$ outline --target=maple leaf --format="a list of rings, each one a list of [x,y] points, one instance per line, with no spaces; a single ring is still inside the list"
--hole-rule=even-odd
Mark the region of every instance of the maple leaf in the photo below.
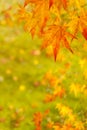
[[[66,37],[70,37],[73,38],[74,36],[68,32],[66,31],[66,27],[64,26],[63,26],[54,25],[50,26],[46,32],[45,31],[43,38],[44,36],[43,44],[42,45],[42,49],[48,47],[50,45],[52,45],[54,54],[55,61],[56,61],[57,55],[59,51],[61,42],[63,43],[63,45],[73,53],[73,52]]]
[[[30,5],[31,9],[29,13],[31,13],[31,16],[28,17],[26,21],[25,28],[25,30],[28,30],[31,34],[33,38],[35,34],[39,35],[40,37],[43,32],[49,17],[49,1],[47,0],[48,1],[42,0],[37,0],[39,1],[35,0],[25,0],[24,7],[28,4],[30,4]],[[34,5],[34,9],[31,5],[32,4]]]
[[[41,125],[43,118],[43,114],[41,112],[38,112],[34,113],[33,121],[36,127],[36,130],[41,130]]]
[[[75,97],[77,97],[80,92],[81,91],[80,86],[81,85],[77,84],[72,83],[70,86],[70,93],[74,93]]]
[[[76,36],[78,32],[81,32],[84,37],[87,40],[87,12],[84,9],[80,9],[80,14],[77,13],[77,11],[72,12],[69,14],[70,15],[70,22],[68,23],[68,27],[69,27],[70,32],[72,32],[73,34],[76,37]],[[77,5],[80,6],[80,5]],[[72,39],[73,40],[73,38]],[[78,3],[79,4],[79,3]]]
[[[63,4],[63,8],[66,10],[68,6],[68,1],[66,0],[61,0],[62,4]]]
[[[72,50],[66,37],[63,37],[63,41],[66,48],[69,49],[73,54],[73,50]]]
[[[72,109],[71,109],[67,106],[64,105],[60,103],[59,102],[56,106],[56,107],[59,111],[60,115],[63,117],[70,116],[72,113]]]
[[[49,8],[52,8],[50,7],[54,4],[54,0],[49,0]]]
[[[44,100],[45,103],[51,102],[55,100],[55,96],[52,94],[47,94]]]
[[[23,6],[19,5],[18,16],[19,19],[17,20],[21,21],[25,21],[25,22],[27,26],[27,19],[31,16],[30,12],[27,12],[25,8]]]
[[[85,39],[87,40],[87,26],[85,29],[84,27],[82,33]]]
[[[63,97],[65,93],[65,89],[62,88],[58,86],[59,87],[55,87],[54,94],[53,92],[54,95],[59,97],[62,98]]]

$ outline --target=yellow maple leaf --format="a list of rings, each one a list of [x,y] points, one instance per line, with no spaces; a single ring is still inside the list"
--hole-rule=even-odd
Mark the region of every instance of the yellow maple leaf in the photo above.
[[[74,94],[76,98],[81,91],[80,85],[79,84],[75,84],[73,82],[70,86],[70,93],[74,93]]]
[[[72,110],[68,107],[60,103],[56,105],[57,110],[58,109],[61,116],[65,117],[72,114]]]

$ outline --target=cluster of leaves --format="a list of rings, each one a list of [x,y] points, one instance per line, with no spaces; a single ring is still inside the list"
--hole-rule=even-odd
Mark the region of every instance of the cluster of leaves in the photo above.
[[[64,88],[60,86],[61,82],[61,80],[58,80],[57,76],[53,75],[52,72],[48,71],[43,78],[42,83],[42,84],[46,85],[44,84],[49,84],[49,86],[52,90],[52,92],[51,93],[47,93],[47,95],[45,97],[44,102],[46,103],[54,101],[57,97],[61,98],[64,97],[65,93],[65,89]]]
[[[87,6],[86,0],[25,0],[24,4],[19,6],[20,7],[19,12],[20,21],[21,20],[23,20],[25,24],[24,28],[31,33],[32,37],[34,37],[34,35],[37,35],[43,39],[42,48],[45,48],[49,46],[52,46],[52,48],[54,55],[55,61],[58,53],[61,45],[65,46],[68,49],[73,53],[73,51],[70,46],[70,43],[74,40],[72,39],[77,39],[77,35],[79,31],[84,37],[87,41],[87,17],[86,4]]]
[[[49,84],[49,86],[51,90],[51,92],[48,92],[44,99],[45,103],[55,102],[55,101],[58,97],[60,100],[61,101],[56,104],[56,108],[58,111],[58,113],[56,114],[60,115],[60,118],[58,122],[58,120],[56,121],[52,119],[52,120],[50,119],[47,124],[47,128],[57,130],[68,130],[66,129],[71,130],[85,130],[84,124],[87,123],[80,120],[79,119],[76,113],[74,113],[73,109],[67,105],[66,106],[63,102],[62,104],[62,99],[66,97],[68,94],[67,90],[65,89],[67,88],[62,87],[62,80],[64,79],[58,79],[57,76],[56,76],[50,71],[46,73],[43,78],[42,83],[44,85],[45,85]],[[85,89],[87,87],[83,86],[81,87],[78,83],[78,85],[73,83],[73,84],[70,85],[69,89],[69,93],[73,93],[75,97],[79,97],[78,96],[82,91],[84,95],[85,93],[83,92],[86,92]],[[47,120],[46,118],[45,116],[45,120]],[[61,119],[62,121],[62,122],[60,121]],[[38,120],[38,117],[37,118]]]

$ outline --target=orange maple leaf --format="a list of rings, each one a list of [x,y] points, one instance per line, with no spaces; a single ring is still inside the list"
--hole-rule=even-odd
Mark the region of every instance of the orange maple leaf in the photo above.
[[[87,40],[87,26],[85,29],[84,27],[82,33],[85,39]]]
[[[66,10],[68,6],[68,1],[66,0],[61,0],[62,4],[64,9]]]
[[[74,36],[68,32],[66,30],[66,26],[63,26],[54,25],[50,26],[46,32],[45,31],[43,38],[44,36],[43,45],[42,43],[42,48],[46,48],[47,46],[52,45],[54,54],[55,61],[56,61],[57,55],[59,51],[60,47],[60,44],[63,43],[63,45],[73,53],[72,49],[71,48],[67,39],[67,37],[74,38]]]
[[[49,0],[49,8],[52,8],[50,7],[54,4],[54,0]]]

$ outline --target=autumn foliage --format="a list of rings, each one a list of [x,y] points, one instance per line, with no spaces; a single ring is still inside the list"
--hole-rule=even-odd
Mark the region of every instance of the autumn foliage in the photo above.
[[[56,60],[58,52],[59,52],[61,46],[63,46],[69,50],[73,53],[73,49],[70,47],[73,40],[76,39],[78,40],[78,38],[77,34],[80,32],[87,41],[87,13],[86,8],[87,3],[86,0],[25,0],[24,4],[23,5],[19,5],[20,9],[19,10],[19,19],[23,21],[25,25],[24,26],[25,30],[31,33],[31,34],[33,38],[36,34],[37,35],[41,38],[42,38],[43,43],[41,49],[49,47],[47,46],[52,46],[54,56],[55,60]]]
[[[19,129],[24,130],[83,130],[87,130],[87,1],[85,0],[19,0],[21,1],[16,0],[10,1],[12,0],[1,0],[0,7],[0,48],[1,46],[0,53],[0,93],[0,130]],[[42,50],[46,50],[46,53],[41,54]],[[57,62],[52,62],[51,56]],[[37,47],[41,44],[41,49]],[[67,48],[71,52],[69,55]]]
[[[19,9],[18,13],[19,17],[19,21],[23,21],[25,31],[31,33],[32,37],[32,39],[35,35],[42,39],[42,42],[41,49],[43,49],[51,47],[52,51],[52,53],[54,56],[55,62],[60,49],[63,46],[69,50],[72,54],[74,52],[72,47],[70,46],[74,39],[80,42],[79,38],[79,34],[85,39],[83,40],[87,40],[87,4],[86,0],[25,0],[23,4],[24,5],[19,5]],[[52,120],[48,121],[47,124],[47,129],[61,130],[84,130],[84,126],[83,124],[77,117],[73,112],[71,108],[61,103],[59,103],[55,106],[58,111],[61,118],[62,119],[64,118],[65,120],[64,124],[59,123]],[[49,103],[55,101],[57,97],[61,99],[62,98],[67,96],[65,88],[61,87],[61,80],[59,83],[57,77],[48,72],[44,77],[41,84],[44,85],[48,83],[52,90],[52,92],[46,94],[44,99],[43,102],[45,103]],[[34,114],[34,118],[33,121],[36,127],[36,130],[41,130],[42,128],[42,122],[44,113],[42,113],[38,112]],[[70,89],[70,93],[74,93],[76,98],[78,92],[81,93],[80,87],[77,83],[77,85],[71,84]]]

